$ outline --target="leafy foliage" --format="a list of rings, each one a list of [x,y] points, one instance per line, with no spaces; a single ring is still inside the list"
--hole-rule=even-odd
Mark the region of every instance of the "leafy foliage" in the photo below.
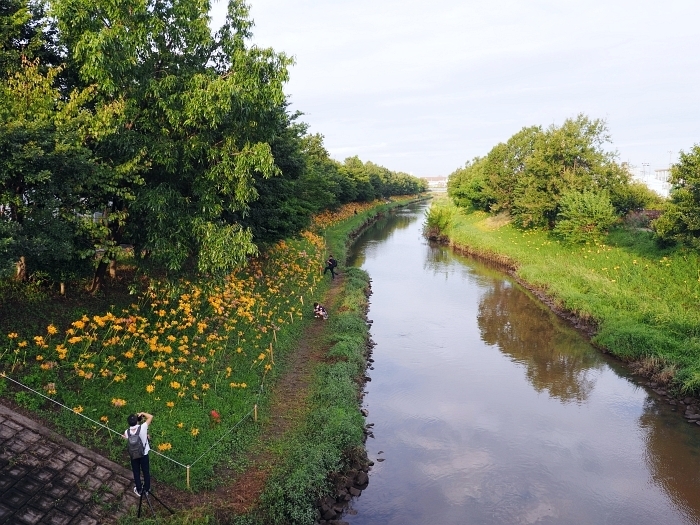
[[[601,238],[607,230],[617,219],[614,209],[606,192],[596,193],[588,191],[581,192],[575,191],[568,191],[563,194],[560,201],[560,209],[554,232],[571,242],[583,242],[596,240]]]
[[[0,24],[0,65],[12,74],[0,93],[0,249],[6,272],[17,259],[26,260],[28,272],[44,271],[57,282],[95,270],[94,291],[109,262],[120,257],[124,246],[133,246],[133,255],[171,272],[195,267],[199,272],[227,274],[257,253],[257,246],[297,234],[309,225],[312,214],[356,200],[369,202],[379,197],[424,191],[425,184],[412,177],[352,158],[342,164],[330,159],[319,135],[311,136],[297,114],[289,115],[284,87],[292,60],[282,53],[250,45],[252,23],[247,5],[241,0],[230,0],[226,22],[215,35],[209,29],[209,1],[196,0],[118,0],[53,0],[49,19],[33,0],[2,0],[0,12],[7,15]]]
[[[92,110],[88,107],[94,100],[94,89],[73,89],[66,99],[54,85],[62,69],[50,67],[44,75],[37,62],[25,61],[20,70],[0,86],[0,252],[6,260],[15,261],[22,255],[31,260],[32,270],[46,272],[57,281],[81,270],[81,261],[94,252],[94,244],[101,235],[99,225],[92,222],[92,212],[105,206],[109,197],[105,190],[114,183],[113,174],[86,144],[88,140],[112,133],[114,120],[119,111],[119,105],[101,105]]]
[[[665,241],[681,242],[697,249],[700,248],[700,145],[696,144],[689,152],[681,152],[679,162],[672,167],[670,181],[673,186],[670,202],[662,216],[654,222],[654,227],[659,238]]]
[[[615,162],[615,154],[604,151],[603,146],[610,141],[605,122],[579,115],[575,118],[568,119],[560,126],[551,126],[545,130],[540,127],[523,128],[505,143],[498,144],[483,158],[477,158],[452,174],[448,186],[448,193],[457,205],[495,213],[508,212],[516,225],[523,227],[553,227],[560,215],[563,195],[569,191],[584,192],[606,192],[617,214],[641,207],[653,200],[649,192],[631,184],[629,173]]]

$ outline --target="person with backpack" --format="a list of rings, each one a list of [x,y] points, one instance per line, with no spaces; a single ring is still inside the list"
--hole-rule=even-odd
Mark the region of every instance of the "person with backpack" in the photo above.
[[[148,438],[148,430],[153,419],[153,415],[144,412],[128,415],[127,421],[130,427],[124,432],[123,436],[127,441],[127,448],[130,458],[135,484],[134,490],[135,494],[139,496],[150,491],[150,471],[148,453],[150,449]],[[143,472],[143,485],[141,479],[141,472]]]
[[[333,256],[331,253],[326,263],[326,267],[324,269],[324,275],[329,270],[330,270],[332,279],[336,278],[335,277],[335,273],[334,271],[338,264],[336,260]]]

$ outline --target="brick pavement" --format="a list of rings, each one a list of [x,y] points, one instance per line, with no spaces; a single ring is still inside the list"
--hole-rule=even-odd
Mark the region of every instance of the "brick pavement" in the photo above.
[[[133,492],[133,483],[131,471],[67,439],[0,404],[0,524],[25,525],[94,525],[113,522],[130,508],[138,505],[138,499]]]

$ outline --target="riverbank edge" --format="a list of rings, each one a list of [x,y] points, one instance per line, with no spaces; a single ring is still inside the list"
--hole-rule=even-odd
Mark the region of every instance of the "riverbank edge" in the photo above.
[[[491,249],[484,249],[456,242],[450,235],[450,223],[439,229],[425,232],[427,239],[448,246],[457,253],[474,258],[493,266],[507,274],[516,282],[570,326],[579,332],[595,348],[601,352],[613,358],[624,366],[635,376],[640,377],[639,384],[648,387],[664,399],[671,405],[685,408],[684,416],[689,423],[696,423],[700,426],[700,398],[688,396],[667,388],[668,383],[662,383],[653,379],[657,372],[654,368],[646,365],[646,359],[638,360],[629,360],[617,355],[608,348],[593,340],[598,331],[597,323],[589,317],[580,316],[577,312],[563,307],[559,297],[546,291],[543,287],[535,285],[522,278],[518,273],[519,263],[516,259]]]
[[[361,408],[366,383],[372,379],[367,376],[367,369],[373,361],[372,352],[374,345],[369,332],[371,324],[367,317],[371,292],[371,278],[365,271],[355,268],[344,268],[349,248],[359,235],[388,213],[414,203],[428,200],[432,197],[426,194],[403,199],[395,198],[328,228],[323,232],[329,252],[343,263],[340,267],[341,276],[335,281],[341,288],[338,294],[338,307],[331,311],[326,333],[328,348],[323,362],[316,367],[308,397],[314,400],[304,419],[290,438],[283,438],[284,460],[272,473],[260,499],[260,505],[247,515],[235,517],[236,525],[307,524],[327,525],[337,523],[353,498],[359,496],[369,483],[369,472],[374,463],[368,458],[365,446],[366,438],[372,435],[371,428],[365,421],[366,413]],[[351,436],[342,436],[332,431],[324,436],[323,428],[329,423],[324,414],[342,413],[352,422],[345,429]],[[326,451],[332,448],[330,463],[308,471],[309,461],[324,461],[309,451]],[[340,397],[336,387],[344,383]],[[346,440],[338,447],[338,440]]]

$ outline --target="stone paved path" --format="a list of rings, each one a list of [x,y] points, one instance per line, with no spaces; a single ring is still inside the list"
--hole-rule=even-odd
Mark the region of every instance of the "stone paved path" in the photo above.
[[[70,441],[50,430],[0,404],[0,524],[25,525],[94,525],[113,522],[131,507],[138,505],[138,499],[133,492],[132,471]]]

